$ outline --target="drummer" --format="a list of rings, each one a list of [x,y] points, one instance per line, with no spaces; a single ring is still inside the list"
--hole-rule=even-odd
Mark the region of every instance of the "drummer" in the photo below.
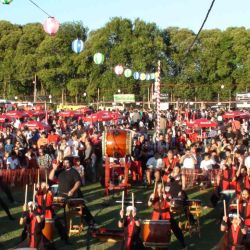
[[[28,205],[25,204],[23,207],[23,211],[22,216],[19,223],[20,225],[24,225],[24,229],[22,233],[21,239],[21,243],[17,246],[20,248],[21,247],[27,247],[39,249],[51,249],[49,245],[49,243],[44,236],[42,232],[44,225],[43,221],[44,223],[43,217],[37,214],[36,211],[36,204],[33,202],[28,202]]]
[[[129,250],[139,250],[144,249],[144,248],[141,241],[140,240],[140,235],[139,237],[140,231],[140,221],[138,217],[136,215],[136,208],[133,206],[128,206],[126,209],[126,214],[124,217],[124,212],[122,209],[120,212],[120,219],[118,222],[118,227],[120,228],[124,228],[124,248],[122,249]]]
[[[58,163],[53,163],[52,167],[53,167],[49,175],[49,180],[52,181],[57,177],[58,181],[59,196],[60,195],[68,199],[73,198],[83,198],[83,196],[80,189],[81,185],[81,178],[79,173],[72,167],[72,163],[70,159],[71,158],[66,157],[63,161],[63,166],[60,170]],[[93,227],[96,225],[95,221],[88,208],[85,203],[83,206],[83,216],[87,224]]]
[[[221,231],[224,232],[228,231],[228,237],[226,237],[227,239],[225,243],[226,247],[225,249],[232,250],[236,250],[245,249],[244,244],[243,246],[244,241],[243,241],[245,236],[247,233],[247,231],[242,220],[236,213],[229,214],[229,217],[225,216],[224,215],[221,225]]]
[[[37,193],[35,199],[36,197],[37,207],[37,212],[40,214],[44,215],[44,218],[47,219],[52,219],[53,212],[52,208],[53,196],[52,192],[49,190],[49,186],[44,182],[40,183],[42,184],[37,184]]]
[[[245,189],[241,192],[241,196],[239,202],[239,208],[240,214],[244,220],[245,226],[250,227],[250,200],[249,191],[246,189]]]
[[[156,191],[151,194],[148,201],[148,205],[149,207],[153,207],[152,220],[169,220],[171,224],[171,229],[181,244],[182,248],[186,250],[186,245],[185,243],[183,234],[176,221],[171,215],[170,210],[170,201],[172,197],[167,193],[165,192],[164,187],[162,183],[158,183],[156,187]]]
[[[56,216],[54,212],[52,207],[53,203],[53,195],[49,188],[48,184],[45,183],[47,182],[42,182],[41,185],[37,184],[37,193],[35,199],[36,197],[37,207],[37,213],[42,216],[45,220],[48,219],[52,219],[52,217],[55,221],[55,225],[62,240],[67,244],[69,243],[68,240],[67,230],[66,228],[60,220],[60,218]]]

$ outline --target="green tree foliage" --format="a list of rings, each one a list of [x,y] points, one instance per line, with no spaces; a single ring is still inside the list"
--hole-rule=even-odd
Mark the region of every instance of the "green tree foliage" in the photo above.
[[[250,90],[250,49],[250,31],[242,27],[238,28],[229,28],[224,31],[216,29],[202,31],[198,40],[188,54],[187,50],[196,35],[191,30],[172,27],[160,30],[155,23],[147,23],[139,19],[132,21],[128,19],[113,18],[102,28],[88,32],[88,28],[80,22],[71,22],[62,24],[56,36],[51,37],[44,32],[41,24],[35,23],[22,26],[9,23],[5,21],[0,21],[0,88],[2,88],[2,97],[11,98],[15,95],[24,96],[33,96],[33,81],[36,74],[39,95],[53,95],[53,99],[60,98],[63,94],[67,101],[73,102],[88,101],[96,101],[98,97],[105,100],[112,100],[113,95],[120,89],[122,93],[135,93],[137,100],[145,100],[148,92],[154,81],[134,80],[133,76],[127,79],[124,75],[118,76],[114,73],[114,67],[119,64],[123,65],[124,69],[128,68],[140,72],[151,73],[157,71],[157,62],[161,59],[161,74],[162,92],[171,93],[174,97],[189,100],[210,100],[216,99],[219,92],[221,99],[227,99],[239,92]],[[84,40],[84,50],[79,54],[75,54],[71,48],[71,42],[77,38]],[[104,64],[96,65],[93,61],[93,55],[98,52],[103,53],[105,57]],[[82,93],[87,92],[86,100]]]

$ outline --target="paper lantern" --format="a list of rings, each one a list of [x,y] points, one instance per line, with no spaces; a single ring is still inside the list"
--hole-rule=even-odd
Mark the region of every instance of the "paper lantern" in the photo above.
[[[154,80],[155,78],[155,73],[151,73],[150,76],[151,80]]]
[[[146,78],[146,74],[145,73],[141,73],[140,76],[140,80],[145,80]]]
[[[159,73],[157,72],[155,72],[155,78],[158,78],[159,77]]]
[[[151,78],[149,73],[146,73],[146,80],[150,80]]]
[[[1,0],[2,2],[2,4],[9,4],[14,0]]]
[[[72,43],[72,49],[75,53],[79,53],[83,50],[84,46],[84,45],[83,41],[79,39],[75,39]]]
[[[93,58],[96,65],[97,64],[103,64],[104,60],[104,55],[103,54],[98,52],[98,53],[95,54]]]
[[[52,36],[56,34],[59,28],[59,22],[53,17],[48,17],[45,21],[43,25],[44,31],[50,35]]]
[[[135,72],[133,75],[134,79],[137,80],[140,78],[140,73],[139,72]]]
[[[117,75],[122,75],[124,70],[123,66],[122,65],[119,65],[115,66],[114,70]]]
[[[124,72],[124,76],[127,77],[127,78],[132,76],[132,70],[130,69],[126,69]]]

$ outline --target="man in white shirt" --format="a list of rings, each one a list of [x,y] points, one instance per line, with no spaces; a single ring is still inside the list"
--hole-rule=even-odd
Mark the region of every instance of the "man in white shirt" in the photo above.
[[[214,160],[210,158],[210,154],[209,153],[205,153],[204,155],[204,159],[201,162],[200,167],[203,171],[207,172],[208,170],[212,170],[213,168],[213,164],[214,166],[215,162]]]
[[[197,160],[194,154],[191,153],[190,150],[187,150],[185,154],[185,155],[182,156],[180,160],[180,163],[183,165],[182,168],[193,169],[195,169],[195,165],[197,164]]]
[[[156,182],[160,180],[161,172],[162,166],[163,168],[163,163],[162,158],[161,158],[159,153],[155,153],[153,157],[149,158],[146,164],[147,168],[146,174],[147,178],[147,182],[150,186],[152,182],[152,175],[154,174]]]

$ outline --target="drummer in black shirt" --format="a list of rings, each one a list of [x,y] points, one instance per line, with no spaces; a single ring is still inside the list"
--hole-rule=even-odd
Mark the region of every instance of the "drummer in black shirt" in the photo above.
[[[83,197],[82,193],[80,189],[81,185],[81,178],[79,173],[73,167],[72,169],[72,164],[70,160],[70,158],[64,158],[63,163],[63,167],[60,169],[58,169],[58,164],[55,163],[52,165],[53,167],[49,175],[49,181],[53,181],[55,177],[58,179],[58,194],[69,199],[74,198],[81,198]],[[83,215],[85,220],[88,225],[93,226],[94,226],[95,222],[95,221],[89,210],[84,202],[83,203],[84,215]]]

